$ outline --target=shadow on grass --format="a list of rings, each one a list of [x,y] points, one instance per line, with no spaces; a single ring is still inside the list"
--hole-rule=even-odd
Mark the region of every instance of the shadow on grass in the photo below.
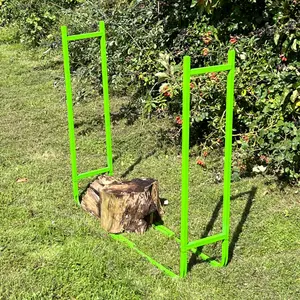
[[[100,126],[100,128],[104,130],[104,122],[103,117],[99,116],[94,118],[81,120],[82,121],[75,121],[74,126],[75,129],[79,137],[80,136],[84,136],[89,134],[94,131],[96,126]]]
[[[131,103],[127,103],[129,104],[122,104],[122,105],[118,112],[110,112],[110,120],[112,125],[114,125],[118,123],[118,122],[122,120],[126,120],[126,125],[133,125],[135,122],[140,116],[139,112],[136,106],[135,106]],[[89,118],[85,118],[82,120],[76,120],[74,124],[74,128],[77,129],[77,134],[80,136],[89,134],[94,131],[96,126],[100,126],[101,130],[105,131],[104,124],[104,116],[100,114],[99,116],[89,116]]]
[[[83,188],[79,195],[79,203],[81,204],[82,199],[85,194],[90,186],[90,184],[96,180],[99,175],[98,175],[96,176],[95,176],[92,178],[91,179],[87,185]]]
[[[111,118],[111,121],[113,125],[118,123],[120,120],[125,119],[126,121],[126,125],[133,125],[138,118],[139,118],[140,114],[137,107],[133,105],[130,103],[126,104],[128,105],[124,105],[124,103],[118,112],[113,112],[110,114]]]
[[[135,162],[129,167],[128,168],[121,176],[121,178],[123,178],[130,174],[139,163],[144,159],[146,159],[150,157],[156,153],[158,151],[155,149],[147,153],[144,157],[141,155],[137,158]]]
[[[249,191],[241,193],[230,198],[234,200],[248,194],[248,199],[245,206],[240,220],[233,233],[229,246],[229,252],[228,263],[230,263],[234,254],[234,250],[236,245],[238,241],[244,225],[250,212],[253,202],[253,200],[257,191],[257,187],[251,187],[253,188]],[[220,211],[222,207],[223,197],[221,197],[215,207],[210,220],[206,226],[205,230],[201,236],[203,238],[207,237],[214,226],[215,222],[219,215]],[[205,262],[199,258],[198,254],[202,253],[203,246],[198,248],[197,249],[197,254],[193,253],[189,261],[188,266],[188,271],[190,271],[195,264]],[[216,259],[216,257],[212,257],[212,259]]]

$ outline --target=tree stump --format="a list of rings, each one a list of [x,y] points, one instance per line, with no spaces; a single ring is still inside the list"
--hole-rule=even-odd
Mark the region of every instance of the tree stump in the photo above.
[[[98,177],[95,181],[91,183],[82,199],[81,204],[82,208],[96,217],[100,218],[101,227],[108,232],[113,233],[129,232],[144,233],[153,222],[154,216],[161,217],[163,212],[159,197],[158,186],[157,180],[148,178],[134,179],[130,181],[122,181],[115,178],[103,175]]]

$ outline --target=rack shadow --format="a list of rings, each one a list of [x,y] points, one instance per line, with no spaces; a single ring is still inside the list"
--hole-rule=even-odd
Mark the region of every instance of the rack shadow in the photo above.
[[[121,175],[121,178],[123,178],[130,174],[139,163],[144,159],[146,159],[154,155],[157,151],[155,148],[154,150],[153,150],[149,152],[144,156],[140,155],[132,165],[128,167],[126,171]]]
[[[251,209],[255,195],[257,191],[257,187],[253,186],[250,191],[240,193],[230,198],[233,200],[248,194],[248,198],[239,222],[234,231],[229,245],[229,250],[228,263],[230,263],[232,259],[234,254],[234,250],[238,241],[244,225],[247,219]],[[202,239],[208,236],[209,232],[213,229],[215,222],[219,215],[220,211],[222,207],[223,197],[221,197],[215,207],[209,222],[208,222],[204,231],[201,236]],[[193,253],[188,263],[188,270],[189,272],[196,264],[204,262],[199,258],[197,254]],[[200,246],[202,247],[197,248],[197,253],[201,253],[204,246]],[[216,259],[214,256],[212,259]]]

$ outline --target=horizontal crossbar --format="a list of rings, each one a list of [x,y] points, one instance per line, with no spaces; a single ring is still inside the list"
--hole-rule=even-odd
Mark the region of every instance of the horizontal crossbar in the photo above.
[[[209,67],[195,68],[190,70],[190,74],[191,76],[196,75],[198,75],[211,72],[216,72],[227,71],[231,70],[233,66],[229,64],[223,64],[225,65],[207,66]]]
[[[222,233],[203,238],[202,239],[193,241],[188,243],[187,248],[187,250],[190,250],[194,248],[198,248],[198,247],[213,243],[220,241],[225,239],[225,235]]]
[[[198,251],[197,247],[200,247],[198,246],[194,247],[189,247],[188,250],[201,257],[202,260],[209,262],[212,266],[217,267],[222,267],[221,263],[213,259],[207,255],[203,253]],[[176,242],[180,243],[180,239],[176,237],[174,232],[165,226],[161,225],[154,225],[154,228],[158,231],[167,236],[170,237],[174,238]],[[218,237],[222,235],[222,237],[223,238],[215,240],[218,241],[224,239],[224,235],[223,234],[219,234],[214,236],[213,237],[219,236]],[[202,239],[198,241],[206,241],[212,237],[208,237]],[[204,244],[212,243],[215,241],[213,241],[212,240],[207,243]],[[193,242],[192,242],[188,244],[195,243]],[[197,241],[195,241],[195,242],[199,242]]]
[[[90,171],[83,173],[77,175],[77,180],[80,180],[86,178],[91,177],[102,174],[108,172],[109,172],[109,168],[107,167],[105,168],[99,169]]]
[[[74,41],[84,39],[99,37],[100,37],[104,34],[101,32],[91,32],[93,33],[88,33],[73,35],[67,36],[67,40],[70,41]]]

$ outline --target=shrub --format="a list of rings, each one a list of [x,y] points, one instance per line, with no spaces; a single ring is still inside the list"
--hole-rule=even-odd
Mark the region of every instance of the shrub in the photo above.
[[[232,33],[226,32],[224,24],[214,23],[216,19],[203,18],[194,22],[180,32],[174,42],[172,49],[175,59],[181,60],[182,55],[191,55],[194,66],[202,66],[222,63],[226,60],[225,55],[229,47],[234,47],[237,53],[236,67],[234,136],[236,153],[236,163],[239,167],[240,173],[259,172],[256,170],[265,170],[286,178],[293,182],[298,182],[300,169],[299,164],[300,159],[299,128],[300,99],[299,60],[297,53],[299,38],[298,34],[300,25],[295,1],[287,1],[278,3],[278,7],[262,26],[250,31],[247,27],[248,20],[245,21],[246,25],[234,29]],[[192,128],[198,133],[196,137],[198,142],[204,142],[212,147],[218,144],[224,135],[224,99],[225,83],[223,74],[211,74],[211,76],[194,78],[192,82],[191,117]],[[170,77],[166,77],[163,84],[168,86],[168,90],[181,89],[178,85],[178,78],[174,80]],[[180,93],[171,92],[169,107],[176,99],[181,104],[181,97]],[[266,6],[266,12],[270,13],[274,8],[269,1]],[[273,19],[274,24],[267,23]],[[239,25],[244,22],[235,22]]]
[[[34,46],[39,45],[43,39],[47,39],[51,40],[52,36],[49,34],[56,25],[59,17],[63,9],[72,8],[83,1],[81,0],[54,0],[50,1],[42,0],[0,0],[0,6],[2,18],[0,20],[2,24],[15,23],[19,29],[19,35],[22,41]]]
[[[299,175],[299,113],[300,101],[299,62],[297,54],[299,39],[299,22],[297,4],[292,1],[262,2],[243,1],[244,6],[253,14],[244,15],[234,1],[222,1],[214,9],[212,5],[200,8],[206,4],[198,0],[198,6],[189,9],[189,1],[174,2],[152,1],[139,1],[125,4],[126,9],[116,10],[112,8],[100,9],[93,3],[87,1],[72,17],[77,32],[83,32],[93,27],[95,19],[105,19],[107,28],[110,84],[118,92],[135,92],[145,113],[149,115],[154,113],[174,115],[174,125],[180,133],[182,59],[184,55],[190,55],[192,59],[192,67],[220,64],[227,60],[227,50],[233,47],[237,51],[236,64],[234,136],[234,143],[236,151],[234,164],[241,175],[265,170],[297,182]],[[192,78],[191,87],[191,137],[193,143],[201,143],[206,147],[219,147],[223,141],[224,131],[225,93],[226,89],[225,74],[219,73]],[[79,44],[74,45],[74,69],[78,69],[79,64],[89,67],[79,67],[85,76],[96,79],[100,77],[96,52],[100,48],[96,42],[85,48]]]

